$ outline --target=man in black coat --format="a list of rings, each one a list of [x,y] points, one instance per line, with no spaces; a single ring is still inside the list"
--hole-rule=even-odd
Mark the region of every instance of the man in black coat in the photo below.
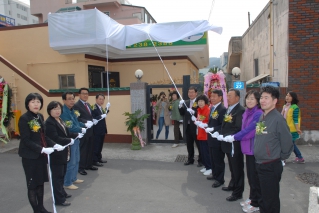
[[[231,179],[229,183],[228,187],[223,187],[222,190],[227,191],[233,191],[232,195],[226,198],[227,201],[235,201],[242,198],[242,196],[244,189],[244,166],[243,155],[241,151],[240,141],[234,141],[233,143],[221,142],[221,148],[224,153],[226,153],[228,159],[230,172],[231,172]],[[222,142],[223,137],[230,135],[234,135],[241,130],[242,122],[242,116],[245,110],[245,108],[239,104],[240,94],[239,90],[234,89],[230,89],[227,95],[228,104],[228,108],[222,124],[221,130],[219,132],[220,135],[216,138]]]
[[[196,115],[198,106],[196,105],[197,89],[196,87],[191,86],[188,91],[188,94],[189,100],[186,100],[184,105],[183,101],[180,101],[179,110],[180,113],[183,117],[183,123],[184,135],[186,135],[187,144],[188,158],[187,162],[184,163],[184,165],[189,165],[194,163],[194,141],[195,141],[198,151],[199,155],[198,160],[198,167],[202,167],[201,159],[201,155],[199,147],[199,143],[197,140],[197,135],[196,133],[197,127],[192,120],[192,116],[190,112],[191,111],[195,117]]]
[[[103,108],[105,97],[102,93],[96,95],[96,104],[94,105],[94,109],[92,112],[93,118],[97,120],[101,120],[93,127],[94,133],[94,138],[93,159],[93,165],[98,166],[103,166],[102,162],[103,163],[107,163],[107,161],[106,160],[102,160],[102,154],[101,154],[103,146],[105,135],[107,134],[107,130],[106,121],[105,119],[107,115],[106,111]]]
[[[87,88],[80,88],[79,91],[79,99],[75,104],[73,108],[74,108],[75,112],[79,113],[78,120],[86,125],[88,128],[83,138],[80,139],[80,155],[79,172],[82,176],[87,174],[85,170],[98,170],[98,168],[93,166],[93,131],[92,124],[93,118],[91,109],[90,105],[87,101],[89,96],[89,92]]]
[[[220,186],[224,183],[225,163],[224,161],[225,155],[221,148],[221,142],[214,138],[209,134],[208,137],[208,141],[209,151],[212,167],[212,176],[206,178],[209,180],[216,180],[212,186],[212,187],[216,188]],[[221,128],[222,123],[226,112],[226,109],[222,103],[223,94],[222,90],[215,90],[211,92],[210,100],[213,105],[211,109],[208,123],[208,127],[205,132],[218,132]]]

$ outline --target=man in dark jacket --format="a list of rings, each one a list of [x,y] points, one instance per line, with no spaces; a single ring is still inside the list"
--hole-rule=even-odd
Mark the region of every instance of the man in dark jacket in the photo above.
[[[80,139],[80,155],[79,172],[82,176],[87,174],[85,170],[98,170],[98,168],[93,166],[93,133],[93,128],[88,128],[83,138]],[[79,99],[75,104],[73,109],[79,112],[78,121],[79,121],[86,124],[86,123],[91,124],[89,123],[93,121],[92,113],[90,105],[87,101],[89,96],[89,90],[86,88],[80,88],[79,93]]]
[[[256,161],[256,168],[260,184],[261,193],[261,197],[258,202],[259,204],[261,213],[280,213],[280,204],[279,193],[280,189],[279,182],[280,182],[283,169],[282,161],[288,159],[293,149],[292,137],[288,126],[284,118],[275,108],[279,98],[279,91],[275,88],[271,86],[266,86],[261,89],[261,96],[260,101],[261,107],[264,112],[256,127],[256,134],[254,144],[254,153]]]
[[[216,180],[212,186],[214,188],[221,186],[224,182],[225,164],[224,160],[225,154],[220,147],[222,142],[213,137],[209,133],[208,138],[209,151],[212,167],[212,176],[206,178],[209,180]],[[221,128],[222,123],[226,112],[226,108],[222,103],[223,94],[222,90],[214,90],[211,94],[210,100],[213,105],[211,109],[208,123],[208,127],[205,131],[208,133],[218,132]]]
[[[105,119],[107,115],[106,111],[103,108],[105,97],[102,93],[96,95],[96,103],[92,112],[93,118],[100,121],[95,125],[93,126],[94,134],[94,138],[93,159],[93,165],[98,166],[103,166],[102,162],[103,163],[107,163],[107,161],[106,160],[102,160],[102,154],[101,154],[103,146],[105,135],[107,134],[107,130],[106,123]]]
[[[201,154],[199,150],[199,143],[197,140],[197,135],[196,133],[197,127],[192,120],[192,114],[196,116],[196,112],[198,107],[196,104],[197,90],[198,89],[192,86],[191,86],[188,91],[188,95],[189,99],[185,101],[181,100],[179,106],[179,111],[182,116],[184,116],[183,118],[183,122],[184,136],[186,135],[187,144],[188,158],[187,162],[184,163],[184,165],[189,165],[194,163],[194,141],[196,145],[199,153],[198,162],[198,167],[202,167],[201,158]]]
[[[225,142],[221,142],[221,147],[222,151],[226,154],[228,161],[231,174],[231,179],[229,183],[228,187],[223,187],[222,190],[227,191],[233,191],[231,196],[226,198],[227,201],[235,201],[242,198],[242,196],[244,189],[244,164],[243,155],[241,151],[240,141],[235,141],[231,143]],[[234,89],[230,89],[227,95],[228,105],[229,105],[226,113],[224,117],[221,129],[219,132],[221,134],[216,138],[221,141],[226,136],[235,134],[241,130],[242,122],[242,116],[245,110],[245,108],[241,106],[239,102],[240,98],[240,94],[239,90]]]

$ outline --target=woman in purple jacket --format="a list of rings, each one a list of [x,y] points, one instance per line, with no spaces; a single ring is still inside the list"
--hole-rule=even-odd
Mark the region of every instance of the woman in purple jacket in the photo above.
[[[260,104],[259,102],[260,98],[260,93],[254,90],[250,90],[245,97],[245,103],[246,109],[243,115],[242,123],[242,127],[241,131],[232,136],[227,136],[224,138],[230,142],[233,140],[241,141],[241,148],[242,152],[246,157],[246,165],[248,182],[250,186],[250,194],[248,199],[240,203],[243,208],[243,212],[250,212],[259,211],[259,206],[258,201],[261,197],[259,183],[258,179],[256,178],[255,159],[253,151],[254,149],[254,141],[256,130],[256,124],[259,120],[262,114],[262,110],[260,108]]]

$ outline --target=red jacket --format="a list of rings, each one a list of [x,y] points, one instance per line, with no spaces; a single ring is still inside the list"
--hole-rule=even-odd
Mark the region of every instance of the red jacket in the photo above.
[[[203,123],[208,123],[209,116],[210,110],[209,106],[207,105],[206,105],[202,108],[197,107],[197,120],[202,122]],[[200,140],[207,140],[207,133],[204,131],[206,130],[199,127],[197,127],[198,129],[197,139]]]

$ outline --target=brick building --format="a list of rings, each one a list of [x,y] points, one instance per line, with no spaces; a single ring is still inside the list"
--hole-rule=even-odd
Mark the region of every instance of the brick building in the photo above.
[[[284,98],[288,91],[295,91],[298,95],[302,116],[301,128],[303,131],[300,142],[319,144],[319,111],[318,107],[319,102],[315,95],[318,94],[319,76],[319,0],[275,0],[269,2],[241,37],[234,37],[229,40],[228,73],[231,73],[232,68],[236,66],[241,68],[242,73],[239,80],[246,81],[248,90],[253,89],[259,89],[262,83],[269,82],[279,82],[281,95],[277,108],[280,111],[284,102]]]

